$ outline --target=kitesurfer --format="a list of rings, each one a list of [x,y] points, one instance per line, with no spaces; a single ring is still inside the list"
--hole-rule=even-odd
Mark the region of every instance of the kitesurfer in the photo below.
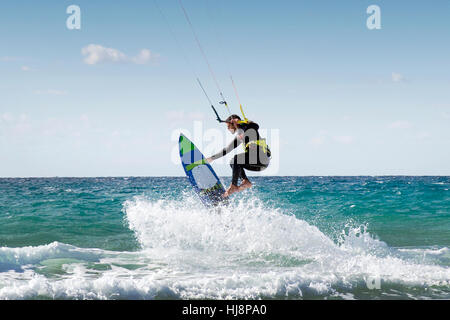
[[[208,163],[224,156],[241,144],[243,144],[244,152],[234,156],[230,163],[232,170],[232,179],[231,184],[222,197],[227,197],[236,192],[239,192],[252,186],[252,185],[245,173],[244,169],[252,171],[261,171],[267,168],[270,162],[271,154],[270,150],[267,145],[265,139],[261,138],[258,131],[259,127],[257,123],[250,121],[241,121],[241,118],[237,115],[233,114],[227,118],[225,122],[229,131],[233,134],[237,133],[235,139],[226,147],[221,151],[213,155],[207,159]],[[238,185],[239,178],[243,179],[241,185]]]

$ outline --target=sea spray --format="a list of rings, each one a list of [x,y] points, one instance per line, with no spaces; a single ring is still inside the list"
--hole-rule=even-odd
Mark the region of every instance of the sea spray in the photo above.
[[[393,299],[450,298],[450,255],[448,239],[449,181],[444,177],[399,178],[393,177],[289,177],[253,178],[254,188],[233,196],[230,206],[211,211],[201,204],[184,178],[114,178],[0,179],[0,299],[310,299]]]
[[[293,255],[306,254],[316,246],[316,250],[322,250],[325,246],[335,247],[334,243],[321,233],[319,229],[292,215],[283,214],[278,208],[267,208],[256,198],[251,198],[245,201],[239,201],[228,207],[222,207],[219,211],[209,210],[191,199],[184,198],[177,201],[171,200],[160,200],[153,202],[141,197],[136,197],[124,204],[124,209],[129,226],[135,233],[143,248],[163,247],[170,248],[208,250],[241,253],[259,253],[280,254],[284,253]]]
[[[367,231],[367,225],[346,229],[338,243],[334,243],[316,228],[292,215],[285,214],[274,208],[267,208],[257,199],[240,200],[235,205],[221,210],[219,215],[183,198],[178,201],[159,201],[154,203],[138,197],[125,205],[130,227],[135,230],[143,248],[166,248],[179,259],[187,249],[186,262],[192,267],[197,259],[190,259],[194,254],[198,259],[198,265],[209,269],[227,268],[234,271],[240,268],[247,273],[247,281],[253,282],[250,266],[259,266],[259,276],[263,273],[272,274],[278,283],[277,289],[271,288],[276,296],[287,294],[293,290],[302,296],[305,289],[311,295],[351,290],[356,286],[368,291],[367,282],[371,279],[383,279],[384,284],[393,283],[402,283],[409,286],[422,285],[425,277],[430,285],[448,285],[449,271],[438,266],[417,264],[412,260],[399,258],[397,251],[388,247],[386,243],[377,239]],[[281,260],[291,260],[290,268],[280,269]],[[185,206],[186,203],[192,203],[194,207]],[[280,278],[282,282],[286,286],[280,286]],[[268,294],[263,289],[260,294]]]

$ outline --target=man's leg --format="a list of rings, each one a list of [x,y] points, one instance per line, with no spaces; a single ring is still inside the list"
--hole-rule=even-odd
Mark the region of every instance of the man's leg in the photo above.
[[[236,155],[233,160],[233,164],[237,164],[239,166],[237,171],[235,172],[239,172],[239,176],[242,180],[242,182],[238,190],[239,192],[251,187],[252,185],[247,176],[245,172],[244,168],[248,166],[249,160],[248,153],[243,153]]]
[[[262,171],[267,168],[269,162],[265,153],[260,157],[259,152],[259,147],[255,150],[251,150],[245,154],[245,163],[242,167],[242,171],[243,175],[241,175],[242,183],[239,187],[239,191],[242,191],[248,188],[252,187],[252,183],[248,179],[245,173],[244,169],[257,172]],[[259,159],[262,158],[263,162]]]
[[[243,166],[241,166],[240,175],[240,177],[242,180],[241,184],[239,186],[239,192],[251,187],[252,185],[247,176],[244,169],[245,165]]]
[[[232,181],[230,186],[226,191],[223,196],[223,197],[227,197],[232,194],[239,191],[239,187],[238,182],[240,176],[241,178],[241,175],[243,171],[242,165],[240,161],[242,160],[238,159],[238,155],[236,155],[233,159],[230,165],[232,169]]]
[[[233,159],[230,164],[233,171],[232,177],[232,181],[231,185],[227,190],[224,195],[225,198],[233,193],[239,192],[251,187],[253,183],[251,183],[246,175],[244,168],[253,171],[262,171],[268,166],[258,161],[253,165],[249,160],[249,153],[240,153],[242,154],[235,155]],[[241,186],[238,186],[238,181],[240,177],[242,180]]]

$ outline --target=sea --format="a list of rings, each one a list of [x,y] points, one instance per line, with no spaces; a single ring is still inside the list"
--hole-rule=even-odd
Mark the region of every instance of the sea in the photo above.
[[[17,178],[0,178],[0,300],[154,300],[241,299],[245,300],[380,299],[450,299],[450,176],[352,176],[348,177],[312,176],[308,177],[251,177],[254,187],[231,197],[230,204],[213,209],[204,207],[186,177]],[[230,177],[222,177],[224,185],[230,184]]]

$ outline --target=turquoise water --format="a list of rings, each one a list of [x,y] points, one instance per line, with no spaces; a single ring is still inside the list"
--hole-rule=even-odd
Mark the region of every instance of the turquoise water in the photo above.
[[[185,177],[137,178],[52,178],[0,179],[0,299],[429,299],[450,299],[450,177],[253,177],[254,188],[233,197],[231,205],[216,211],[207,210],[197,198]],[[224,184],[229,184],[230,178],[223,178]]]

